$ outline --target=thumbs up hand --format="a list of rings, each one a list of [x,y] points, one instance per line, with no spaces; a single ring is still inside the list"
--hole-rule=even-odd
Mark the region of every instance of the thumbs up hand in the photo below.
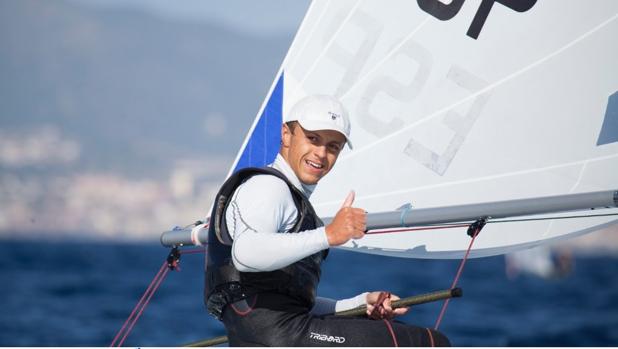
[[[362,209],[352,207],[355,195],[354,191],[351,191],[345,200],[343,205],[336,215],[331,223],[325,227],[329,245],[334,246],[342,245],[351,239],[357,239],[361,238],[365,235],[366,225],[366,212]]]

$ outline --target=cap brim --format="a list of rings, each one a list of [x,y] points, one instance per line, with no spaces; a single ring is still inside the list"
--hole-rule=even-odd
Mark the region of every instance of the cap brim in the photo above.
[[[330,130],[338,132],[346,138],[346,142],[349,148],[353,149],[352,143],[342,130],[338,129],[332,127],[332,123],[316,121],[307,121],[295,120],[300,124],[303,129],[311,131]]]

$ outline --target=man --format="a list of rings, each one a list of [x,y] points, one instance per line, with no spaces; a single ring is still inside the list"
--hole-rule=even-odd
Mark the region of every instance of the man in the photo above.
[[[393,345],[416,346],[449,345],[448,339],[436,331],[389,321],[392,317],[406,313],[406,308],[392,309],[390,294],[383,292],[364,293],[353,298],[339,301],[316,297],[321,262],[326,258],[329,247],[341,245],[352,239],[363,238],[366,228],[366,211],[352,207],[354,193],[350,194],[330,224],[324,227],[308,200],[317,183],[332,169],[340,152],[346,143],[350,146],[350,125],[347,114],[340,102],[330,96],[317,95],[304,98],[293,107],[282,127],[280,152],[270,168],[241,170],[228,179],[217,196],[210,222],[205,299],[210,312],[224,322],[231,346],[319,346],[330,345],[353,346],[389,346]],[[353,308],[367,304],[369,316],[360,318],[345,318],[331,316],[334,312]]]

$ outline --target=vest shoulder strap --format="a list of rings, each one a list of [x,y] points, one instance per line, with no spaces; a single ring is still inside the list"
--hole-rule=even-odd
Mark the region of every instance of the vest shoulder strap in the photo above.
[[[214,231],[217,238],[222,244],[232,246],[232,239],[227,228],[225,217],[225,213],[229,205],[231,196],[240,185],[253,176],[261,174],[272,175],[284,181],[290,189],[295,205],[299,211],[299,217],[295,224],[295,228],[299,226],[299,222],[304,218],[306,205],[302,203],[306,199],[300,190],[289,181],[284,174],[274,168],[268,167],[259,168],[255,167],[243,168],[229,177],[221,187],[215,198],[215,206],[213,210],[213,216],[210,221],[214,223]]]

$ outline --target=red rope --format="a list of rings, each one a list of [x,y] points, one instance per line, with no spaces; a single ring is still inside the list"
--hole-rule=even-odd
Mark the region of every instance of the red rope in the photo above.
[[[460,264],[456,275],[451,286],[451,290],[455,288],[463,270],[465,264],[467,260],[473,244],[478,234],[483,227],[476,229],[473,235],[467,250]],[[450,299],[451,298],[447,298],[443,304],[441,311],[434,327],[434,330],[438,330],[440,324],[448,306]]]
[[[151,292],[154,286],[161,277],[161,275],[165,274],[167,269],[167,263],[165,261],[159,270],[138,302],[129,316],[125,321],[123,325],[114,338],[109,347],[122,346],[122,343],[126,337],[126,334],[123,338],[119,343],[116,343],[120,337],[122,333],[126,331],[128,325],[132,320],[139,308],[143,307],[143,303],[148,296]]]
[[[373,309],[369,317],[375,318],[382,317],[380,313],[382,309],[384,309],[383,303],[387,298],[390,299],[391,297],[391,293],[389,292],[380,292],[380,293],[377,300],[374,304],[375,304]]]
[[[398,347],[398,343],[394,332],[391,323],[387,319],[383,319],[392,337],[393,341],[395,347]]]
[[[166,260],[161,267],[138,302],[129,316],[125,321],[123,325],[114,338],[110,346],[111,347],[118,346],[116,347],[121,347],[136,323],[141,316],[147,305],[148,305],[154,294],[160,286],[170,269]],[[202,248],[197,249],[187,250],[181,250],[179,254],[189,254],[204,253],[206,249]],[[175,267],[178,271],[179,269],[177,265]]]
[[[167,268],[166,268],[163,273],[162,275],[157,281],[152,291],[148,296],[142,307],[134,318],[129,327],[120,341],[119,340],[118,347],[122,346],[125,340],[129,334],[132,330],[135,324],[142,314],[149,302],[152,297],[158,288],[169,271],[171,269]]]
[[[416,231],[428,230],[445,229],[454,228],[469,227],[469,224],[461,224],[459,225],[436,226],[435,226],[415,228],[395,229],[389,230],[375,230],[369,231],[365,234],[368,235],[376,234],[393,233],[401,232]]]
[[[412,231],[431,230],[455,228],[470,227],[472,226],[469,224],[452,224],[454,225],[438,226],[434,226],[414,228],[395,229],[387,230],[378,230],[367,232],[366,235],[375,234],[395,233]],[[461,275],[465,264],[469,256],[470,251],[477,236],[482,228],[484,224],[476,228],[473,235],[467,250],[460,264],[456,275],[451,286],[451,290],[455,288],[459,279]],[[436,331],[440,325],[449,303],[450,299],[446,299],[443,305],[435,325],[434,328]],[[431,339],[433,347],[433,338],[429,332]]]

